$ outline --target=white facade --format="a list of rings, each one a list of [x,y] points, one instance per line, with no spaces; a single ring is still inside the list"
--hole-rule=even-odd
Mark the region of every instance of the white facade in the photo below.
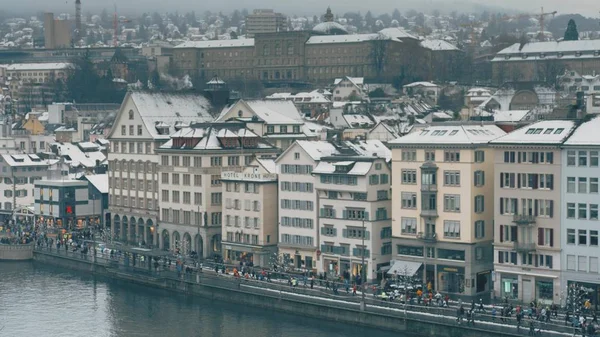
[[[362,100],[367,98],[366,94],[363,87],[364,83],[364,78],[359,78],[345,77],[334,80],[335,87],[332,92],[332,100],[335,102],[344,101],[348,101],[354,98],[354,100]]]
[[[321,273],[327,273],[327,277],[337,277],[347,272],[353,280],[360,274],[362,279],[375,280],[382,267],[389,265],[392,252],[392,232],[391,221],[390,168],[384,159],[370,157],[345,157],[338,159],[329,157],[322,160],[312,173],[316,176],[315,183],[318,197],[319,211],[319,249],[317,269]],[[365,272],[361,272],[364,264]]]
[[[564,144],[561,156],[562,167],[561,190],[561,244],[562,250],[561,255],[562,279],[561,298],[567,298],[567,287],[576,282],[594,291],[596,295],[590,294],[593,298],[597,298],[597,291],[600,284],[599,267],[599,259],[600,255],[599,238],[600,228],[598,215],[600,204],[599,188],[600,170],[599,166],[600,138],[597,131],[600,127],[600,119],[596,118],[581,125]],[[593,305],[597,305],[596,301],[592,301]]]

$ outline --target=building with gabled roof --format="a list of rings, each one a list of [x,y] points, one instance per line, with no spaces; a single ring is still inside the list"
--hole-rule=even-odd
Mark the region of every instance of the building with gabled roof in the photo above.
[[[157,169],[157,188],[160,192],[158,198],[160,209],[160,221],[158,247],[188,256],[192,251],[205,258],[221,255],[221,249],[223,217],[223,185],[221,180],[223,172],[241,172],[257,159],[274,159],[281,151],[247,128],[243,122],[222,122],[194,124],[172,134],[169,140],[155,150],[160,159]]]
[[[109,172],[110,199],[109,211],[111,215],[112,235],[115,240],[137,244],[158,245],[157,233],[159,210],[158,171],[159,157],[155,152],[160,146],[171,139],[170,135],[192,124],[212,121],[213,117],[210,113],[211,105],[203,96],[189,93],[136,92],[127,93],[114,121],[113,127],[107,137],[112,147],[108,154]]]
[[[296,140],[316,139],[314,134],[305,132],[305,123],[300,112],[293,102],[289,101],[269,100],[239,100],[233,104],[224,108],[216,120],[219,122],[236,121],[245,123],[247,128],[279,148],[285,149]]]

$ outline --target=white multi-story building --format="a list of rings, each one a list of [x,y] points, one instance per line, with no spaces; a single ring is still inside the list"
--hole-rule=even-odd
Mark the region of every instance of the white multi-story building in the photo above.
[[[323,141],[296,141],[276,160],[279,182],[279,240],[278,247],[284,261],[289,263],[298,269],[312,270],[317,268],[318,233],[317,216],[317,192],[315,188],[315,178],[312,174],[313,169],[317,166],[322,157],[340,154],[333,144]]]
[[[203,257],[210,257],[221,252],[221,239],[223,215],[223,186],[221,178],[223,172],[240,172],[257,158],[275,158],[281,151],[243,127],[244,123],[224,123],[196,124],[173,133],[168,141],[157,149],[160,159],[158,170],[158,185],[160,214],[159,245],[161,249],[177,251],[185,255],[194,250]],[[237,198],[239,204],[245,199]]]
[[[593,305],[598,306],[597,298],[600,292],[599,259],[600,255],[599,238],[600,229],[599,222],[599,208],[600,203],[599,188],[600,168],[599,164],[600,144],[600,118],[596,117],[580,125],[563,145],[561,162],[562,172],[560,184],[561,188],[560,193],[561,224],[560,237],[562,277],[560,290],[556,290],[561,297],[561,304],[565,305],[569,295],[568,287],[575,283],[583,286],[590,291],[588,295],[592,300]]]
[[[561,147],[575,126],[574,121],[547,120],[532,124],[514,131],[491,142],[492,146],[495,150],[494,162],[495,166],[494,193],[494,267],[495,271],[494,292],[495,297],[513,299],[527,303],[534,299],[547,303],[560,303],[563,289],[560,281],[562,264],[561,257],[562,240],[561,219],[563,215],[561,192],[564,176],[571,176],[570,172],[562,170],[564,158],[561,154]]]
[[[204,97],[190,94],[129,92],[123,102],[108,137],[112,148],[108,154],[109,168],[109,209],[112,221],[110,225],[113,238],[137,244],[142,243],[158,245],[158,239],[155,234],[158,227],[159,204],[158,171],[159,157],[155,150],[170,139],[169,135],[190,124],[211,121],[210,104]]]
[[[391,185],[391,153],[379,140],[361,142],[354,147],[350,142],[343,143],[353,154],[343,151],[341,155],[323,157],[312,173],[315,177],[315,187],[317,191],[319,249],[317,256],[317,271],[330,277],[336,277],[344,274],[354,280],[360,275],[360,280],[375,280],[383,268],[389,266],[392,250],[391,203],[390,189]]]
[[[33,207],[34,203],[34,182],[47,176],[48,169],[58,161],[56,160],[44,160],[34,154],[2,154],[0,157],[0,186],[2,190],[0,194],[0,217],[6,221],[10,219],[14,209],[24,207]]]
[[[269,268],[273,262],[272,258],[277,251],[278,215],[277,211],[278,197],[278,189],[276,167],[273,159],[256,159],[251,165],[246,167],[242,172],[228,171],[222,172],[221,177],[223,188],[223,198],[225,205],[223,209],[222,244],[223,256],[225,260],[235,264],[242,262],[252,265]]]

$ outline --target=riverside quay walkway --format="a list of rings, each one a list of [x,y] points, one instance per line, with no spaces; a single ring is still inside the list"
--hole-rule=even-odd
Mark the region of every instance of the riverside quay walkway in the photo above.
[[[117,279],[162,288],[193,293],[192,287],[199,286],[223,290],[230,294],[230,302],[239,302],[242,296],[263,296],[266,301],[273,299],[285,300],[314,306],[333,307],[349,311],[348,315],[361,312],[383,316],[398,323],[394,330],[411,332],[411,327],[418,323],[422,326],[431,325],[431,333],[441,336],[450,334],[436,334],[446,328],[463,329],[463,336],[484,336],[489,335],[524,336],[528,335],[545,336],[595,336],[588,332],[582,333],[581,329],[572,327],[571,323],[565,326],[565,317],[562,312],[548,322],[529,319],[526,314],[519,325],[514,313],[508,317],[499,317],[500,307],[497,314],[492,314],[492,307],[486,306],[484,311],[478,311],[478,304],[470,322],[465,318],[457,319],[458,303],[452,301],[448,307],[441,307],[436,305],[408,304],[381,299],[371,294],[363,296],[359,290],[354,296],[352,289],[347,293],[344,284],[338,284],[335,292],[319,281],[315,280],[313,286],[302,281],[289,282],[295,275],[271,271],[264,273],[257,267],[256,277],[233,275],[233,267],[224,268],[222,264],[204,263],[196,267],[194,263],[185,263],[166,252],[156,250],[114,246],[113,249],[89,249],[85,255],[81,250],[76,251],[36,244],[34,260],[47,265],[55,265],[82,271],[87,271]],[[464,304],[465,312],[470,309],[471,304]],[[366,323],[357,320],[356,324]],[[302,315],[309,313],[297,312]],[[361,305],[363,299],[366,305]]]

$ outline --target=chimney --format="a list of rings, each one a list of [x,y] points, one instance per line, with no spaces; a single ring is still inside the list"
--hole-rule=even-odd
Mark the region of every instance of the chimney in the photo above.
[[[81,15],[81,2],[80,0],[76,0],[75,4],[76,8],[76,16],[75,20],[76,26],[75,39],[77,44],[80,40],[81,40],[82,36]]]

